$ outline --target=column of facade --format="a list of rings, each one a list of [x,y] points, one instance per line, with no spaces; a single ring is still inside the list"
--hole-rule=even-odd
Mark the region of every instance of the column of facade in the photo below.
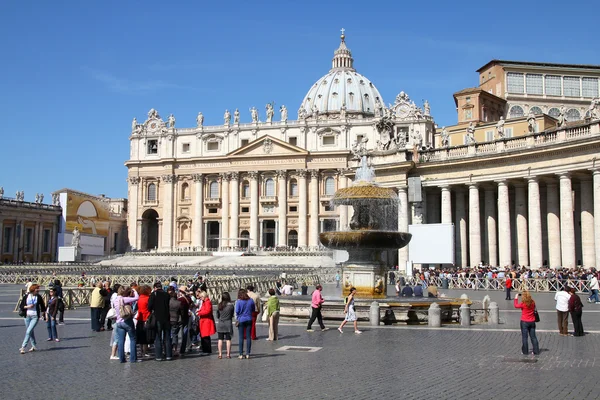
[[[452,224],[452,213],[451,192],[450,187],[446,185],[441,187],[441,224]]]
[[[307,217],[308,213],[307,194],[307,183],[306,179],[307,171],[305,170],[297,170],[298,184],[299,203],[298,216],[298,247],[307,247]]]
[[[39,242],[38,241],[39,229],[40,222],[36,222],[34,226],[32,238],[32,244],[33,248],[32,255],[32,259],[33,263],[38,261],[37,256],[38,258],[38,246]]]
[[[250,211],[250,239],[249,246],[259,246],[259,234],[258,230],[259,226],[258,219],[259,209],[258,176],[258,171],[253,171],[248,174],[250,182],[250,194],[251,198]]]
[[[477,184],[469,184],[469,245],[470,265],[475,266],[481,263],[482,259],[481,254],[481,236],[480,215],[479,192]]]
[[[138,248],[142,247],[138,244],[138,234],[137,227],[139,199],[139,184],[141,180],[140,177],[134,176],[129,176],[128,179],[129,192],[127,217],[128,219],[128,229],[129,241],[132,246]]]
[[[197,173],[192,175],[195,193],[194,194],[194,210],[193,217],[194,219],[192,224],[193,234],[192,242],[193,246],[205,246],[204,239],[203,203],[204,199],[204,175]]]
[[[465,192],[461,187],[455,191],[456,206],[455,211],[455,225],[456,233],[455,235],[457,240],[455,241],[456,247],[455,249],[456,257],[455,263],[463,267],[467,267],[468,263],[467,236],[466,210],[465,201]]]
[[[52,226],[50,241],[50,245],[51,261],[57,261],[58,257],[58,248],[57,244],[58,234],[57,229],[58,231],[58,227],[56,223],[53,223]]]
[[[548,237],[549,267],[560,267],[562,262],[561,251],[561,238],[560,217],[559,194],[557,184],[553,182],[549,182],[547,185],[546,195],[547,207],[547,227]]]
[[[20,261],[19,256],[19,248],[23,247],[21,238],[23,233],[23,225],[22,221],[17,219],[16,221],[15,228],[15,232],[13,242],[13,262],[17,262]]]
[[[528,242],[528,232],[527,209],[527,204],[525,188],[524,184],[518,183],[515,186],[515,206],[516,224],[517,246],[517,250],[518,254],[517,261],[519,265],[524,266],[529,265]]]
[[[512,265],[511,235],[510,220],[509,191],[506,180],[497,181],[498,187],[498,236],[499,258],[499,265],[503,267]]]
[[[596,268],[600,267],[600,170],[596,169],[593,172],[593,199],[594,221],[595,260],[595,264]]]
[[[576,267],[575,242],[572,189],[571,180],[569,173],[559,173],[560,193],[560,211],[561,243],[562,267],[569,268]]]
[[[229,198],[230,191],[229,184],[229,173],[220,173],[221,187],[221,198],[222,202],[221,209],[221,225],[220,229],[221,239],[220,247],[227,247],[230,245],[229,242]]]
[[[4,231],[3,222],[4,222],[2,218],[0,218],[0,257],[3,253],[4,247]],[[0,259],[0,263],[1,262],[4,260]]]
[[[43,253],[43,232],[44,226],[43,222],[39,222],[38,231],[36,237],[36,246],[37,252],[38,254],[36,258],[33,259],[37,261],[37,262],[41,261]]]
[[[277,171],[278,187],[278,237],[277,246],[287,246],[287,171],[283,170]]]
[[[496,211],[496,201],[495,190],[492,188],[486,187],[484,191],[484,207],[486,231],[488,263],[492,266],[498,266],[498,259],[497,255],[498,251],[497,234]]]
[[[173,244],[173,230],[174,208],[174,186],[178,176],[171,174],[167,175],[163,175],[162,178],[164,185],[162,185],[162,207],[163,211],[162,226],[162,236],[161,247],[166,250],[172,250]]]
[[[529,240],[529,252],[530,258],[529,265],[533,268],[541,268],[543,263],[542,242],[542,231],[541,214],[540,197],[539,182],[537,177],[528,177],[528,218]]]
[[[311,170],[310,172],[311,178],[309,190],[310,194],[310,231],[309,246],[318,246],[319,244],[319,195],[319,170]]]
[[[593,187],[591,179],[586,177],[581,180],[581,227],[582,249],[582,259],[583,267],[588,268],[598,266],[595,264],[596,252],[595,254],[594,221],[595,221],[593,212],[594,210]]]
[[[398,187],[398,231],[408,233],[409,207],[407,191],[407,187]],[[406,246],[398,250],[399,261],[398,262],[399,270],[401,271],[405,270],[407,263],[409,260],[408,246]]]
[[[239,225],[239,213],[240,209],[239,204],[239,172],[231,172],[230,175],[230,189],[231,195],[230,199],[231,203],[230,216],[230,225],[229,231],[230,237],[236,238],[240,238]],[[240,246],[240,240],[236,240],[234,241],[230,241],[230,246]]]
[[[339,212],[339,230],[348,230],[348,206],[341,205],[338,206]],[[347,179],[345,175],[344,176],[345,170],[340,168],[339,172],[338,189],[342,189],[347,187]]]

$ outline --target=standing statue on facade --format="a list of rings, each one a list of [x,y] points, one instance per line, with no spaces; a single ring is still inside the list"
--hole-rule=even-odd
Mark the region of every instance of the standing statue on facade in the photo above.
[[[224,124],[225,126],[229,126],[231,121],[231,114],[227,109],[224,114]]]
[[[466,129],[467,134],[466,135],[466,143],[467,145],[471,145],[476,143],[475,136],[475,127],[473,123],[474,122],[470,122],[468,127]]]
[[[137,130],[138,122],[137,124],[137,120],[134,116],[132,123],[132,132],[134,132]]]
[[[418,130],[411,129],[410,136],[410,144],[415,147],[419,148],[422,146],[423,138],[421,134]]]
[[[168,122],[170,130],[175,128],[175,122],[176,122],[175,118],[173,114],[170,114],[169,118],[168,116]]]
[[[595,120],[600,118],[600,114],[598,111],[598,106],[600,103],[600,98],[593,98],[588,109],[587,116],[589,118],[592,120]]]
[[[72,233],[72,237],[71,246],[75,247],[76,248],[80,248],[80,232],[77,227],[75,227]]]
[[[316,120],[314,121],[318,120],[319,110],[317,106],[315,105],[313,105],[312,110],[312,117]]]
[[[298,111],[298,119],[301,120],[305,119],[307,118],[307,114],[305,109],[304,106],[301,106]]]
[[[60,206],[60,195],[58,193],[54,193],[53,195],[52,193],[52,204],[55,206]]]
[[[237,107],[234,113],[234,124],[239,124],[240,118],[240,113],[238,108]]]
[[[39,203],[39,193],[36,193],[34,202],[37,204]]]
[[[202,113],[203,112],[199,112],[196,119],[197,125],[197,127],[202,127],[204,122],[204,117]]]
[[[505,121],[503,116],[500,116],[500,120],[498,121],[496,125],[497,135],[498,139],[504,139],[505,135],[504,130]]]
[[[288,116],[288,111],[285,105],[284,105],[280,106],[281,121],[283,122],[287,122]]]
[[[2,187],[0,187],[0,199],[2,199],[4,195],[4,188]]]
[[[428,101],[426,100],[425,99],[423,108],[424,110],[424,115],[426,116],[430,116],[431,114],[430,105]]]
[[[23,202],[24,200],[24,191],[17,191],[15,197],[16,201]]]
[[[254,107],[253,107],[250,109],[252,121],[254,123],[258,123],[258,110]]]
[[[266,108],[266,121],[267,123],[271,123],[273,119],[274,113],[273,103],[268,103],[265,108]]]
[[[528,127],[528,131],[533,134],[536,130],[536,123],[535,114],[531,111],[529,111],[527,118]]]
[[[450,143],[450,137],[445,126],[443,128],[442,126],[441,141],[441,146],[445,148],[449,147]]]
[[[559,114],[557,118],[558,119],[557,126],[559,128],[564,126],[565,125],[567,121],[566,116],[566,110],[565,106],[561,106],[560,109]]]
[[[156,119],[160,118],[160,117],[157,111],[153,107],[148,113],[148,119]]]
[[[345,120],[347,117],[347,109],[346,104],[347,103],[343,102],[340,112],[340,118],[341,120]]]
[[[374,108],[375,107],[374,113],[375,117],[377,117],[378,118],[383,116],[383,107],[378,97],[377,98],[376,96]]]

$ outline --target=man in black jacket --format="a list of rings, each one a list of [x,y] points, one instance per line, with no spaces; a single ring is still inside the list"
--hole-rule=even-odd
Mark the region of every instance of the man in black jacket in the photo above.
[[[156,321],[155,353],[155,358],[158,362],[163,360],[163,351],[162,346],[164,341],[166,360],[168,361],[172,359],[172,344],[170,335],[171,331],[169,309],[170,296],[163,290],[161,281],[154,284],[154,292],[150,295],[148,303],[148,310],[154,313]]]

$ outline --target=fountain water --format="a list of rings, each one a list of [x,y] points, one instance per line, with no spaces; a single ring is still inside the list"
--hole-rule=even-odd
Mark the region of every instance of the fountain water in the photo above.
[[[349,231],[340,231],[324,232],[320,234],[320,240],[323,245],[329,248],[348,251],[349,255],[348,261],[344,263],[342,275],[343,279],[343,291],[344,297],[349,291],[350,287],[355,286],[360,297],[365,298],[386,298],[386,269],[381,259],[382,251],[399,249],[407,245],[411,238],[411,234],[397,231],[397,208],[398,198],[394,189],[381,187],[376,184],[374,170],[368,163],[366,151],[361,154],[361,163],[355,174],[355,179],[350,187],[341,189],[336,192],[332,200],[333,205],[353,206],[354,214],[351,220]]]

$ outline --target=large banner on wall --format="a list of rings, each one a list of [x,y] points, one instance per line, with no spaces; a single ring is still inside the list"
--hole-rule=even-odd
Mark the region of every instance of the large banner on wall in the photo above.
[[[107,204],[85,197],[71,193],[67,193],[66,216],[66,232],[72,232],[77,227],[83,233],[103,236],[108,238],[110,212]]]

